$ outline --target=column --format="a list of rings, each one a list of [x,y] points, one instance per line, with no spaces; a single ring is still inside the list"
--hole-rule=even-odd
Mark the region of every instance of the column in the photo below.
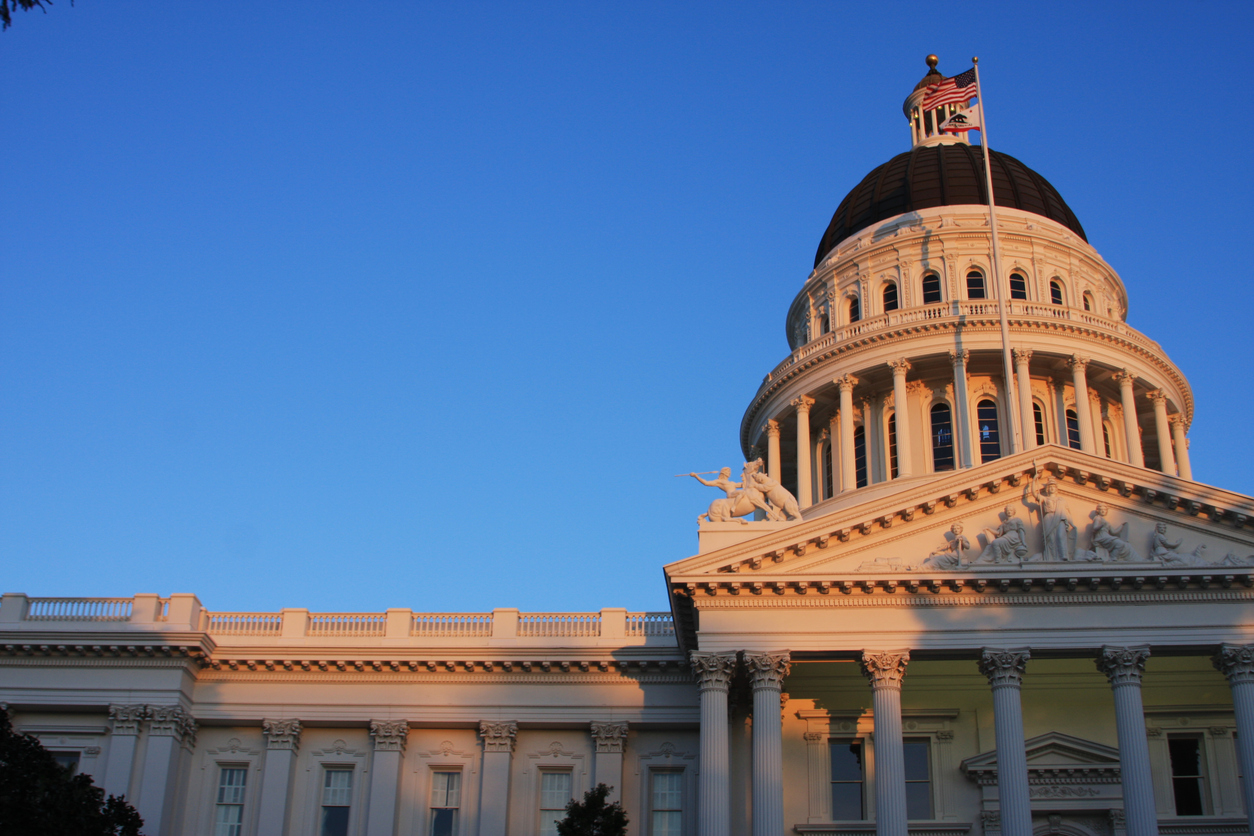
[[[841,491],[850,491],[856,488],[852,391],[859,381],[851,375],[845,375],[834,380],[839,390],[840,415]]]
[[[262,774],[259,801],[257,832],[267,834],[285,834],[287,829],[289,801],[293,780],[293,770],[299,745],[301,726],[298,719],[265,719],[261,725],[267,746]]]
[[[1175,460],[1172,450],[1167,413],[1167,395],[1161,390],[1153,390],[1147,394],[1154,406],[1156,430],[1160,457],[1161,471],[1169,475],[1176,475]]]
[[[783,678],[790,672],[789,653],[785,651],[777,653],[744,653],[744,661],[752,682],[753,696],[753,718],[752,741],[753,747],[752,836],[783,836],[785,831],[783,803],[781,691]]]
[[[1188,442],[1185,434],[1184,419],[1183,415],[1178,414],[1170,417],[1170,422],[1175,448],[1175,453],[1180,477],[1192,480],[1191,465],[1188,453]]]
[[[829,437],[830,441],[829,456],[832,479],[832,496],[838,495],[843,489],[842,484],[840,429],[840,415],[838,411],[832,415],[829,421]]]
[[[1116,724],[1122,779],[1124,808],[1129,836],[1157,836],[1158,828],[1141,691],[1146,659],[1151,655],[1148,647],[1107,647],[1102,648],[1096,662],[1098,669],[1107,676],[1111,684],[1115,703]]]
[[[106,795],[126,796],[129,801],[135,797],[131,791],[131,780],[140,726],[147,716],[147,705],[109,705],[109,718],[111,725],[111,734],[105,772],[104,788]]]
[[[863,651],[861,663],[863,672],[870,682],[873,694],[876,832],[878,836],[908,836],[901,710],[901,688],[909,658],[909,651],[874,652]]]
[[[875,400],[865,396],[860,400],[863,422],[864,442],[867,476],[867,485],[875,484],[879,481],[885,481],[886,445],[883,444],[882,434],[879,430],[881,425],[882,411]]]
[[[912,365],[904,358],[889,362],[893,375],[894,409],[899,478],[906,478],[913,475],[913,455],[912,451],[913,439],[910,428],[907,397],[906,376]]]
[[[955,439],[958,445],[957,464],[963,468],[973,467],[973,459],[966,366],[970,353],[966,349],[959,351],[950,350],[949,354],[953,366],[955,407],[954,422]]]
[[[829,431],[825,428],[820,431],[816,441],[812,445],[814,468],[813,480],[814,488],[814,502],[820,502],[831,497],[825,494],[825,487],[823,475],[823,466],[822,455],[824,442],[830,440]]]
[[[1134,395],[1133,386],[1136,376],[1125,368],[1114,376],[1119,383],[1123,416],[1124,429],[1129,457],[1129,462],[1138,467],[1144,467],[1144,461]]]
[[[513,721],[481,721],[479,730],[484,746],[479,832],[480,836],[506,836],[508,825],[510,764],[517,732],[517,723]]]
[[[998,790],[1002,833],[1006,836],[1033,836],[1021,701],[1021,686],[1026,664],[1031,655],[1027,649],[1004,650],[984,649],[978,666],[988,679],[993,694]]]
[[[1232,695],[1237,731],[1235,742],[1240,769],[1243,795],[1250,831],[1254,834],[1254,645],[1237,646],[1224,644],[1213,659],[1214,666],[1228,679]]]
[[[624,721],[592,721],[591,726],[591,735],[595,744],[594,777],[595,783],[605,783],[611,790],[606,802],[612,803],[621,800],[623,769],[623,758],[628,729],[628,723]]]
[[[1098,451],[1095,439],[1092,412],[1089,401],[1086,376],[1086,370],[1089,360],[1073,354],[1067,363],[1072,372],[1075,398],[1075,408],[1079,425],[1081,441],[1081,449],[1085,452],[1096,455]]]
[[[797,497],[799,506],[803,508],[812,505],[812,491],[810,429],[810,410],[815,401],[807,396],[802,396],[791,401],[791,405],[796,409],[797,435],[796,467],[797,471]]]
[[[699,684],[700,706],[700,765],[698,799],[698,836],[726,836],[730,829],[730,765],[728,727],[728,692],[736,661],[736,655],[694,651],[690,655],[690,662]]]
[[[778,422],[774,420],[768,420],[763,428],[768,438],[767,472],[769,477],[777,482],[780,481],[781,468],[780,455],[780,428]]]
[[[1033,351],[1025,348],[1013,348],[1012,353],[1016,367],[1016,371],[1019,405],[1023,435],[1024,449],[1032,449],[1036,447],[1035,419],[1033,414],[1029,366]]]
[[[395,832],[397,807],[402,763],[409,730],[408,720],[371,720],[370,725],[370,734],[374,741],[366,824],[366,836],[392,836]]]
[[[150,722],[136,809],[144,820],[146,836],[163,836],[172,833],[172,816],[179,773],[179,752],[185,737],[195,737],[196,722],[180,706],[148,706]]]

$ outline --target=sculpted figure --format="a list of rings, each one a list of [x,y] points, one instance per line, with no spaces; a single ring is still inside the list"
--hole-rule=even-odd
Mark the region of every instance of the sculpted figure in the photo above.
[[[716,480],[706,480],[696,473],[689,474],[704,485],[723,489],[727,496],[711,503],[707,512],[698,516],[698,523],[706,519],[712,522],[727,522],[752,513],[755,508],[762,510],[769,520],[784,520],[784,511],[794,518],[800,518],[800,510],[791,494],[776,482],[760,472],[761,458],[744,464],[742,482],[730,480],[731,468],[722,468]],[[747,524],[746,520],[740,519],[741,524]]]
[[[786,514],[789,519],[801,519],[801,512],[796,498],[776,480],[761,472],[762,461],[760,458],[746,463],[743,472],[743,482],[744,490],[749,493],[756,506],[764,507],[758,503],[764,499],[770,503],[771,509],[767,511],[769,519],[782,520]],[[757,496],[752,495],[756,490]]]
[[[1016,510],[1014,506],[1009,505],[1004,508],[1005,520],[995,529],[984,529],[987,545],[976,562],[983,563],[1003,563],[1022,562],[1028,555],[1027,542],[1027,532],[1024,523],[1015,516]]]
[[[1109,513],[1109,507],[1103,503],[1098,505],[1095,512],[1092,537],[1094,546],[1103,548],[1112,560],[1119,561],[1140,561],[1141,559],[1127,542],[1129,525],[1126,520],[1118,529],[1113,528],[1107,518]]]
[[[1057,482],[1050,476],[1038,492],[1037,487],[1037,477],[1035,473],[1028,487],[1029,495],[1036,501],[1037,511],[1040,517],[1044,542],[1043,559],[1048,562],[1070,561],[1076,559],[1077,529],[1066,507],[1064,499],[1057,494]]]
[[[955,522],[951,527],[952,538],[948,540],[946,544],[931,552],[928,558],[913,568],[914,571],[933,569],[950,571],[962,568],[964,564],[964,553],[971,548],[969,540],[963,535],[964,525],[960,522]]]
[[[1160,561],[1168,566],[1192,567],[1197,566],[1211,566],[1210,562],[1205,559],[1206,545],[1200,545],[1191,553],[1182,554],[1178,551],[1182,544],[1182,538],[1172,542],[1167,536],[1167,523],[1159,522],[1156,526],[1152,540],[1153,544],[1151,555],[1152,559]]]

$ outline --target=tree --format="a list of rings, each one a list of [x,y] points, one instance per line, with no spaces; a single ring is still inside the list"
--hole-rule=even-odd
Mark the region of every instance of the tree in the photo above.
[[[613,789],[602,782],[584,794],[583,802],[572,800],[566,805],[566,817],[557,823],[558,836],[625,836],[628,818],[621,804],[617,802],[606,805],[606,798]]]
[[[86,775],[71,775],[33,736],[14,732],[6,710],[0,710],[0,832],[8,836],[140,836],[143,819],[122,797],[110,796],[105,800],[103,791]]]
[[[27,11],[37,7],[46,13],[45,3],[52,6],[52,0],[0,0],[0,30],[6,30],[12,25],[12,12],[20,10]]]

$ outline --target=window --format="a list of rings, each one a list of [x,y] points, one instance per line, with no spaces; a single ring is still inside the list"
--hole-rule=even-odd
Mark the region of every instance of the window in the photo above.
[[[1081,449],[1080,431],[1079,427],[1078,416],[1074,409],[1068,409],[1065,413],[1065,417],[1067,429],[1068,441],[1069,446],[1074,449]]]
[[[240,766],[220,767],[216,804],[214,836],[241,836],[243,827],[243,810],[247,773],[247,768]]]
[[[71,776],[78,774],[81,752],[57,751],[50,752],[56,762],[61,766],[68,771]]]
[[[1028,298],[1027,293],[1027,285],[1025,277],[1021,274],[1013,272],[1010,276],[1010,299],[1026,300]]]
[[[890,460],[890,477],[894,479],[898,477],[897,441],[896,432],[895,412],[889,417],[888,424],[889,458]]]
[[[1093,311],[1093,298],[1090,292],[1085,292],[1082,297],[1083,303],[1083,309],[1086,311]]]
[[[941,287],[941,283],[939,275],[935,273],[928,273],[924,275],[922,284],[923,298],[923,304],[930,304],[942,302]]]
[[[868,483],[865,426],[859,426],[855,429],[854,436],[855,478],[855,484],[857,488],[865,487]]]
[[[830,320],[828,315],[825,312],[820,318],[820,334],[825,334],[830,332]]]
[[[967,295],[968,299],[982,299],[986,298],[984,276],[978,271],[970,271],[967,275]]]
[[[572,773],[568,771],[553,771],[541,771],[540,802],[540,836],[557,836],[556,824],[565,817],[565,807],[572,797]]]
[[[437,771],[432,773],[432,786],[430,806],[431,816],[431,836],[454,836],[457,832],[458,815],[460,804],[460,795],[461,773],[457,771]]]
[[[926,738],[906,738],[903,743],[906,784],[906,796],[907,818],[911,820],[929,819],[933,817],[932,806],[930,768],[930,740]]]
[[[324,772],[321,813],[319,836],[347,836],[348,831],[352,789],[353,770],[349,768],[339,768],[327,767]]]
[[[865,819],[864,792],[864,772],[863,741],[855,739],[834,739],[830,741],[832,813],[832,821],[859,821]]]
[[[998,427],[998,413],[996,403],[990,399],[984,399],[977,404],[977,418],[981,455],[981,463],[986,463],[1000,458],[1001,454]]]
[[[1033,402],[1033,413],[1036,437],[1036,442],[1038,446],[1046,444],[1045,422],[1043,409],[1040,403]]]
[[[882,293],[883,309],[885,312],[896,311],[899,307],[898,288],[896,282],[890,282],[885,285]]]
[[[848,320],[851,324],[860,320],[860,304],[857,296],[850,297],[848,308],[849,318]]]
[[[1168,742],[1175,809],[1176,816],[1197,816],[1205,814],[1206,783],[1203,771],[1202,741],[1199,735],[1168,735]]]
[[[681,836],[683,815],[682,800],[683,773],[675,770],[654,770],[650,772],[651,782],[649,836]]]
[[[1052,304],[1060,306],[1064,304],[1061,284],[1056,280],[1051,280],[1050,285],[1051,300]]]
[[[1107,458],[1113,458],[1112,453],[1111,437],[1109,425],[1103,423],[1102,428],[1105,454]]]
[[[833,448],[830,440],[823,445],[820,465],[821,469],[823,482],[823,497],[828,498],[834,497],[834,483],[831,454]]]
[[[954,469],[954,450],[951,411],[947,403],[938,403],[932,407],[930,412],[933,470],[938,472]]]

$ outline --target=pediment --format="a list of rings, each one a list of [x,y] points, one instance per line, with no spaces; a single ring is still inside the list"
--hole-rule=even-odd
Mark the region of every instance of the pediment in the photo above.
[[[1119,755],[1117,749],[1092,741],[1057,732],[1051,732],[1026,740],[1025,749],[1029,770],[1078,768],[1089,769],[1102,767],[1119,768]],[[992,750],[966,759],[962,763],[962,769],[967,773],[996,768],[996,751]]]

